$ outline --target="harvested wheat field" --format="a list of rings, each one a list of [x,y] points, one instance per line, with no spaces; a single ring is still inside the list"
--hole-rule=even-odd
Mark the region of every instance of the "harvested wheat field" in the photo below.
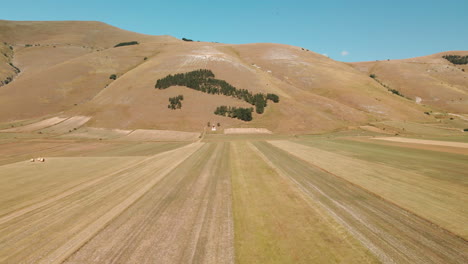
[[[465,224],[468,220],[465,206],[467,202],[466,155],[379,144],[380,140],[355,141],[347,135],[328,138],[308,136],[276,139],[275,135],[259,137],[244,135],[240,138],[216,134],[217,139],[187,142],[133,142],[105,140],[24,139],[17,142],[2,144],[0,175],[0,263],[7,263],[466,263],[468,256],[468,231]],[[46,162],[30,162],[29,157],[44,156]],[[413,163],[403,163],[410,156]]]

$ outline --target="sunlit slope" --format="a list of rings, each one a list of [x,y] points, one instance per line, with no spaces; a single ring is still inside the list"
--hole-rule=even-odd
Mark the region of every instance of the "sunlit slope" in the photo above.
[[[48,22],[16,22],[0,21],[0,35],[9,42],[18,41],[13,50],[12,61],[22,70],[11,83],[0,88],[0,122],[6,122],[54,115],[77,116],[90,116],[87,126],[126,129],[154,129],[200,131],[208,122],[221,124],[222,128],[235,127],[262,127],[278,133],[294,133],[327,131],[384,120],[431,121],[432,117],[423,114],[429,109],[410,100],[393,94],[364,73],[354,67],[298,47],[276,44],[257,44],[235,45],[201,42],[182,42],[169,37],[147,36],[122,30],[97,22],[54,22],[47,28]],[[281,98],[278,104],[269,101],[264,113],[260,115],[255,113],[251,122],[214,115],[216,107],[222,105],[242,107],[252,107],[248,103],[231,97],[207,94],[184,87],[171,87],[164,90],[154,89],[155,81],[170,74],[188,72],[199,69],[210,69],[218,79],[224,80],[239,89],[246,89],[254,93],[275,93]],[[174,110],[168,109],[168,99],[179,94],[184,96],[182,109]],[[138,40],[141,44],[114,48],[117,42]],[[102,31],[97,37],[92,25]],[[55,44],[54,38],[62,40],[63,45]],[[108,78],[114,74],[118,77],[114,80]],[[24,46],[29,43],[34,46]]]
[[[375,74],[377,79],[391,88],[397,90],[414,101],[418,101],[422,104],[429,105],[440,111],[445,111],[459,113],[468,113],[468,65],[454,65],[441,56],[448,55],[459,55],[464,56],[468,55],[468,51],[448,51],[427,56],[401,60],[366,62],[353,63],[352,65],[368,75]]]
[[[180,41],[175,38],[170,36],[154,36],[141,34],[117,28],[101,22],[93,21],[12,21],[0,20],[0,41],[20,45],[30,44],[34,45],[38,44],[43,45],[49,44],[64,45],[75,45],[105,48],[112,47],[118,43],[128,41],[151,42],[169,42]]]

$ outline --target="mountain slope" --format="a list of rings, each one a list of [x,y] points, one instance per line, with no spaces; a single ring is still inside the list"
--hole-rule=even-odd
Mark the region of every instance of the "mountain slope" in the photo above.
[[[429,105],[440,111],[447,111],[457,113],[466,113],[468,108],[468,65],[454,65],[442,57],[445,55],[460,55],[464,56],[468,55],[468,51],[450,51],[422,57],[400,60],[369,62],[361,62],[351,64],[356,68],[367,74],[375,74],[377,79],[387,85],[392,89],[396,89],[406,96],[422,104]]]
[[[369,76],[368,65],[342,63],[298,47],[276,44],[255,44],[235,45],[201,42],[182,42],[171,37],[148,36],[121,30],[98,22],[18,22],[0,21],[0,36],[13,46],[12,62],[22,70],[12,83],[0,87],[0,102],[4,110],[0,112],[0,122],[54,115],[70,116],[75,115],[92,117],[87,126],[128,129],[162,129],[192,131],[199,131],[209,122],[221,123],[223,127],[264,127],[278,133],[301,133],[327,131],[384,120],[407,120],[424,122],[435,120],[423,112],[432,110],[411,100],[393,94]],[[215,108],[221,105],[251,107],[245,102],[231,97],[207,94],[184,87],[171,87],[165,90],[154,89],[155,81],[170,74],[188,72],[197,69],[211,69],[218,79],[224,80],[239,89],[246,89],[254,93],[275,93],[281,98],[278,104],[269,102],[264,114],[254,114],[254,120],[250,122],[214,115]],[[172,110],[167,108],[169,96],[185,95],[181,110]],[[137,40],[141,44],[114,48],[118,42]],[[90,25],[101,30],[98,36]],[[113,74],[117,76],[116,81],[109,78]],[[26,48],[26,43],[37,44]]]

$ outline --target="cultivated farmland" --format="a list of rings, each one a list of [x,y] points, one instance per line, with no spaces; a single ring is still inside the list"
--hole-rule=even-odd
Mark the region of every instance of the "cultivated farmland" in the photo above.
[[[0,144],[0,263],[466,263],[468,259],[466,197],[467,154],[463,152],[427,150],[414,147],[415,143],[396,142],[344,135],[291,137],[274,135],[208,135],[201,139],[179,138],[188,141],[157,142],[134,138],[131,142],[125,140],[126,133],[101,130],[83,128],[73,137],[44,138],[37,134],[35,138],[15,138]],[[86,130],[101,136],[107,140],[98,140],[86,135]],[[46,162],[29,162],[30,157],[45,157]],[[439,143],[438,148],[454,148],[449,146]]]

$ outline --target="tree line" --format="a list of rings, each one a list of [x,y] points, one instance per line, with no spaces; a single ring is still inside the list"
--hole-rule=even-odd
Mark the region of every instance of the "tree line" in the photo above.
[[[246,89],[238,89],[223,80],[213,78],[216,77],[211,70],[205,69],[201,69],[190,72],[171,75],[171,74],[156,81],[155,88],[160,89],[165,89],[171,86],[184,86],[199,91],[210,94],[220,94],[233,97],[244,101],[255,106],[256,113],[260,114],[264,113],[264,109],[267,105],[267,99],[277,104],[279,101],[279,95],[269,93],[265,95],[262,93],[253,94]]]
[[[229,107],[231,106],[218,106],[214,112],[214,114],[228,117],[235,118],[245,121],[250,121],[252,120],[252,116],[253,108]]]
[[[137,41],[131,41],[129,42],[122,42],[115,45],[114,47],[128,46],[131,45],[137,45],[140,43]]]
[[[462,65],[467,64],[468,64],[468,54],[467,56],[453,55],[444,55],[443,58],[454,64]]]

